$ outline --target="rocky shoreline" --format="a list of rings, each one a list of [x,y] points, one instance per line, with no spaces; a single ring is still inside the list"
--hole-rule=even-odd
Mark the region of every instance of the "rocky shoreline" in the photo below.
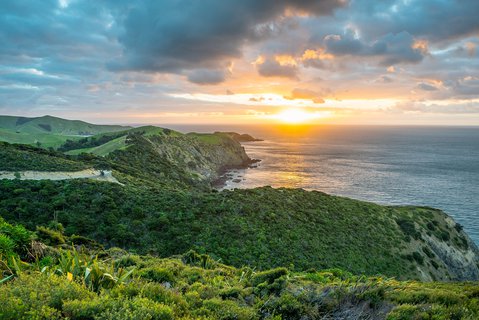
[[[253,169],[258,167],[261,160],[259,159],[252,159],[246,164],[239,166],[231,166],[225,167],[221,170],[218,178],[212,183],[212,187],[218,190],[222,190],[228,187],[228,183],[231,182],[235,183],[239,183],[244,180],[244,176],[245,170],[249,169]]]

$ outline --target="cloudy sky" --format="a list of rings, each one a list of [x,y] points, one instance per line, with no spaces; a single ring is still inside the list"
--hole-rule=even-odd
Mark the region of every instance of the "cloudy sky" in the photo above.
[[[138,1],[104,0],[0,0],[0,114],[38,116],[47,114],[102,123],[263,123],[284,121],[291,117],[318,123],[371,124],[424,124],[479,125],[479,1],[475,0],[240,0],[176,0]]]

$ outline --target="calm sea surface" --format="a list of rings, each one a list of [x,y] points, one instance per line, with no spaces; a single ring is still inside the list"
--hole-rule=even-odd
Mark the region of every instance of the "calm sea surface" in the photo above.
[[[406,204],[431,206],[444,210],[463,226],[474,241],[479,245],[479,127],[470,128],[446,127],[377,127],[335,126],[307,128],[288,127],[230,126],[226,127],[216,126],[168,126],[185,132],[192,131],[208,132],[219,131],[234,131],[242,133],[249,133],[265,141],[259,142],[243,143],[246,151],[250,157],[262,160],[257,168],[240,170],[234,173],[240,182],[228,182],[225,188],[250,188],[268,185],[275,187],[288,187],[319,190],[327,193],[384,204]]]

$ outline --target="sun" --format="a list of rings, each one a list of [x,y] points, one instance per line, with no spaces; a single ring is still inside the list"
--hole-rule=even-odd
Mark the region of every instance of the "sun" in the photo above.
[[[307,123],[308,122],[318,118],[319,117],[317,114],[308,112],[298,109],[288,109],[281,112],[275,116],[276,119],[284,123],[295,124]]]

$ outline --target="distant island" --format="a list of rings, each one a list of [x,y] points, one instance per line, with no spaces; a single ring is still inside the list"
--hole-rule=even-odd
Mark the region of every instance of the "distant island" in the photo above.
[[[184,315],[217,319],[267,319],[266,313],[279,315],[285,319],[302,319],[309,314],[313,318],[349,314],[379,318],[402,313],[404,308],[421,308],[426,304],[452,312],[473,300],[477,290],[476,285],[450,281],[479,281],[479,250],[458,223],[440,210],[426,207],[386,206],[299,189],[262,187],[254,189],[218,191],[212,186],[227,168],[248,166],[255,162],[246,153],[240,142],[260,141],[250,135],[231,132],[217,132],[210,134],[188,133],[152,126],[137,127],[103,126],[47,116],[35,118],[0,117],[0,190],[0,260],[3,264],[0,292],[4,304],[0,309],[14,308],[18,290],[41,293],[42,305],[50,308],[48,312],[76,319],[88,318],[85,314],[101,314],[128,307],[133,310],[156,310],[156,319],[173,319]],[[16,312],[40,312],[39,305],[31,304]],[[53,300],[57,292],[62,292],[61,300]]]

